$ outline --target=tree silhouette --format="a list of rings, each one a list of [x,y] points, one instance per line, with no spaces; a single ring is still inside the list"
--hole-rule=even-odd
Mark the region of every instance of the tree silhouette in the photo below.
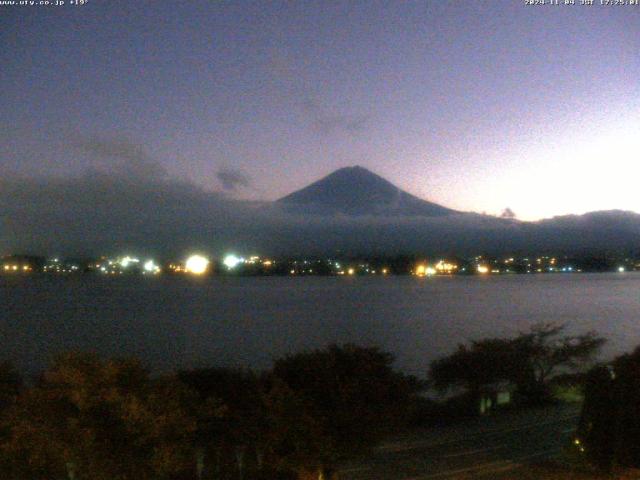
[[[38,382],[20,396],[6,419],[6,433],[1,446],[3,478],[27,478],[34,479],[65,478],[73,473],[77,478],[106,479],[169,479],[193,467],[192,436],[196,427],[194,394],[172,378],[150,379],[146,370],[136,360],[115,360],[103,361],[94,355],[72,353],[59,356]]]
[[[507,207],[502,212],[500,216],[501,218],[510,219],[514,219],[516,218],[516,214],[515,213],[511,208]]]
[[[404,420],[418,386],[416,381],[397,372],[392,368],[393,356],[376,348],[365,348],[349,344],[342,346],[333,345],[323,349],[289,356],[276,361],[272,373],[272,386],[268,395],[273,429],[271,442],[278,456],[285,464],[299,472],[309,469],[315,469],[319,476],[328,476],[328,472],[338,462],[357,454],[370,447],[385,434]]]
[[[605,341],[594,332],[578,335],[562,335],[566,326],[552,323],[533,325],[530,331],[513,338],[498,338],[475,341],[468,346],[460,345],[457,351],[450,355],[432,362],[429,376],[433,385],[440,390],[446,390],[453,387],[463,387],[473,395],[478,395],[483,389],[497,382],[505,381],[514,385],[524,400],[537,402],[546,400],[550,397],[549,380],[561,372],[574,372],[589,366],[589,362],[598,352]]]

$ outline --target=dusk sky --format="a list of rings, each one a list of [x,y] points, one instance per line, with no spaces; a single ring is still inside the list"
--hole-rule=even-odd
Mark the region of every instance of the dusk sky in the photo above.
[[[307,2],[121,1],[91,0],[83,7],[0,7],[0,175],[81,176],[89,169],[123,169],[139,175],[166,175],[241,199],[275,200],[344,166],[362,165],[415,195],[457,210],[496,213],[508,206],[526,220],[605,209],[640,210],[637,181],[640,170],[640,6],[579,6],[525,6],[523,1]]]

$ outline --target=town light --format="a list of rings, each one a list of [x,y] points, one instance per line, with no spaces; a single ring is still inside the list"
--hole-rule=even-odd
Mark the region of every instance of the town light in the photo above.
[[[124,256],[119,262],[121,266],[121,267],[126,268],[133,263],[138,263],[141,261],[137,258],[129,256]]]
[[[209,260],[203,256],[197,255],[193,255],[187,259],[185,266],[186,271],[194,274],[199,275],[203,274],[207,271],[209,264]]]
[[[422,264],[420,264],[416,266],[415,275],[422,277],[423,276],[430,276],[436,274],[436,269],[430,266]]]
[[[231,254],[229,255],[228,255],[224,258],[223,263],[229,270],[233,269],[239,264],[243,262],[243,259],[236,256],[236,255]]]
[[[450,274],[455,272],[454,271],[458,269],[457,265],[442,260],[437,263],[435,267],[437,271],[437,272],[442,273]]]
[[[148,261],[144,263],[143,267],[145,272],[148,273],[152,273],[156,274],[160,272],[160,267],[155,264],[153,260],[148,260]]]

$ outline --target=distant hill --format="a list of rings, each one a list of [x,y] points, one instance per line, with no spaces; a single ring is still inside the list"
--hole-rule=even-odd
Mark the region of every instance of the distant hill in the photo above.
[[[277,204],[284,207],[286,211],[293,213],[323,215],[343,214],[353,216],[367,215],[386,216],[414,216],[437,217],[460,213],[454,210],[418,198],[402,190],[383,178],[360,166],[355,166],[340,169],[302,189],[292,193],[278,200]]]

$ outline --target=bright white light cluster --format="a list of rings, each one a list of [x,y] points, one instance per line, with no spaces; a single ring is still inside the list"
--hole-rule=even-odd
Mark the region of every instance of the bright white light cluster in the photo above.
[[[145,273],[149,273],[156,274],[160,272],[160,268],[159,266],[155,264],[153,260],[149,260],[145,262],[143,266],[144,270]]]
[[[187,260],[185,266],[187,272],[192,273],[198,275],[204,274],[207,270],[209,266],[209,261],[207,258],[200,255],[191,255]]]
[[[236,257],[238,256],[232,254],[228,255],[224,258],[223,263],[229,270],[233,269],[239,264],[244,262],[244,259],[240,257]]]
[[[137,258],[128,256],[125,256],[119,261],[120,265],[124,268],[126,268],[132,264],[137,264],[141,261]]]

